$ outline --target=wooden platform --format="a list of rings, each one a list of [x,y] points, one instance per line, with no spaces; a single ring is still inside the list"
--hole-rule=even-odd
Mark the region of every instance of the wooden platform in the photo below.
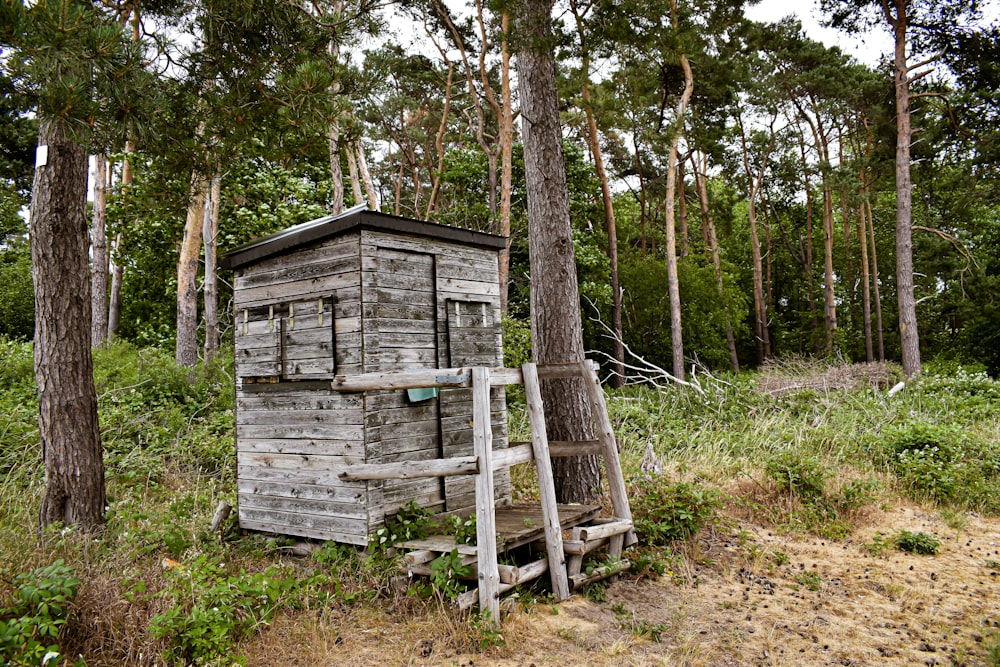
[[[529,543],[544,539],[544,524],[543,511],[540,504],[524,504],[495,508],[496,530],[500,537],[498,548],[502,551],[513,549]],[[447,553],[457,548],[461,555],[476,555],[477,551],[476,547],[462,544],[456,544],[453,535],[438,535],[424,539],[402,542],[397,546],[406,550],[426,550]],[[595,505],[558,505],[560,524],[564,530],[589,522],[600,514],[601,508]]]

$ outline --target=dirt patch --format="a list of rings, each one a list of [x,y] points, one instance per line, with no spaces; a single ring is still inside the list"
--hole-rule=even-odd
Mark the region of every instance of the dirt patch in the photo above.
[[[245,648],[253,665],[331,664],[368,666],[377,664],[537,666],[560,665],[657,665],[758,666],[773,665],[983,665],[1000,626],[1000,571],[1000,520],[969,516],[959,530],[947,526],[938,513],[913,506],[902,506],[883,512],[871,525],[840,541],[786,535],[746,522],[702,539],[685,573],[653,581],[624,579],[607,586],[605,602],[595,603],[579,595],[559,605],[536,604],[512,614],[503,624],[506,648],[480,653],[463,650],[462,630],[432,611],[402,620],[376,609],[336,611],[304,624],[301,617],[281,620]],[[887,535],[901,529],[935,534],[942,542],[937,556],[920,556],[889,549],[873,555],[877,532]]]

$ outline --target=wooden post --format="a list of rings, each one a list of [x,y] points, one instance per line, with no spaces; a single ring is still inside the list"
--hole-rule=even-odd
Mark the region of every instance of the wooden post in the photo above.
[[[490,406],[490,370],[484,367],[472,368],[473,423],[474,454],[479,460],[479,472],[476,478],[476,498],[479,600],[481,611],[488,612],[494,622],[499,622],[499,603],[500,585],[496,544],[495,513],[492,455],[492,432]]]
[[[610,422],[602,388],[596,373],[590,365],[589,359],[579,363],[590,402],[596,436],[601,443],[612,503],[616,518],[631,521],[632,517],[615,438]],[[624,546],[631,546],[638,541],[633,529],[625,535]]]
[[[527,363],[522,366],[522,372],[532,438],[532,445],[537,472],[545,535],[545,540],[553,592],[557,601],[568,598],[570,594],[565,564],[565,555],[563,550],[560,518],[558,512],[555,487],[549,450],[542,400],[535,363]]]

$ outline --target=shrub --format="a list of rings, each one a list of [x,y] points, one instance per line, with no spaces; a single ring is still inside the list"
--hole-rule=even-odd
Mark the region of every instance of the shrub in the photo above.
[[[201,556],[189,565],[168,570],[166,587],[160,594],[173,604],[168,610],[153,617],[149,628],[155,638],[170,638],[170,647],[165,656],[168,661],[199,665],[214,664],[224,658],[227,664],[245,664],[245,658],[233,658],[236,642],[270,621],[281,608],[296,608],[301,602],[302,582],[274,565],[261,573],[228,574],[221,565]]]
[[[826,481],[831,477],[832,473],[818,458],[794,450],[786,450],[776,455],[766,462],[765,473],[781,492],[788,492],[809,499],[821,498],[824,494]]]
[[[50,565],[16,576],[17,598],[11,606],[0,610],[0,633],[0,656],[9,666],[48,665],[54,666],[65,664],[57,641],[60,627],[65,624],[71,602],[75,596],[80,582],[61,559]]]
[[[900,530],[894,536],[894,541],[897,548],[902,551],[924,555],[933,555],[937,553],[941,543],[935,536],[921,532],[914,533],[906,530]]]
[[[687,482],[672,482],[663,476],[654,476],[636,481],[631,492],[633,520],[638,537],[642,543],[651,546],[664,545],[671,541],[689,538],[714,519],[721,504],[721,495],[718,490]]]

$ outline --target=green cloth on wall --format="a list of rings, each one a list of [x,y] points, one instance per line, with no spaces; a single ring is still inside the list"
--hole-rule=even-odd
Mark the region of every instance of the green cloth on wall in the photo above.
[[[419,402],[438,397],[439,393],[439,389],[436,387],[429,387],[425,388],[415,388],[407,389],[408,400],[412,403]]]

